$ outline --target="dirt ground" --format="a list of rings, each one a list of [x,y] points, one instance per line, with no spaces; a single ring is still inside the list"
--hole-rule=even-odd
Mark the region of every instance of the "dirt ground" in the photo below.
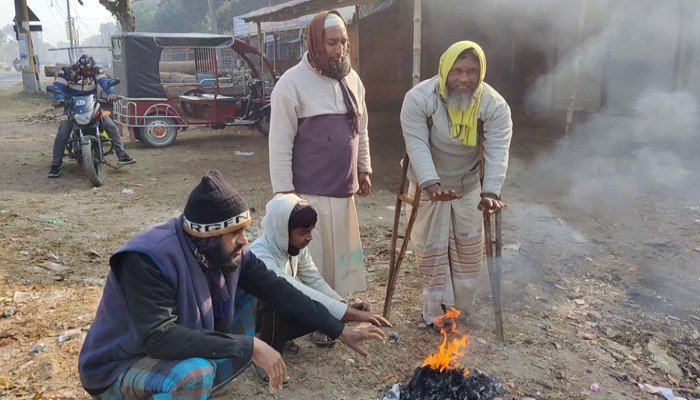
[[[672,388],[676,395],[700,400],[700,202],[642,195],[629,201],[623,212],[608,210],[593,213],[570,207],[562,199],[565,187],[534,192],[534,184],[548,178],[530,173],[533,160],[550,150],[556,141],[553,126],[517,116],[509,175],[503,194],[509,205],[504,217],[504,305],[506,346],[497,345],[487,277],[474,313],[462,328],[470,337],[467,353],[462,361],[466,367],[497,375],[509,390],[503,399],[661,399],[642,391],[638,382]],[[101,295],[109,255],[140,229],[180,212],[192,187],[206,168],[218,168],[251,205],[259,222],[271,193],[268,175],[266,138],[251,129],[195,130],[182,133],[174,146],[157,151],[136,142],[126,146],[138,163],[116,170],[108,169],[105,186],[94,190],[73,162],[66,161],[60,179],[46,179],[57,117],[46,96],[24,97],[16,87],[0,92],[0,364],[0,399],[86,399],[77,376],[77,356]],[[292,380],[290,386],[271,396],[249,370],[215,397],[219,398],[380,399],[394,383],[406,380],[424,357],[437,348],[441,337],[421,325],[419,304],[420,286],[413,257],[409,255],[400,274],[391,317],[399,343],[368,343],[371,356],[365,359],[340,344],[328,349],[316,349],[306,337],[297,340],[302,352],[286,358]],[[394,114],[372,117],[373,194],[358,203],[370,290],[349,297],[369,301],[376,311],[382,308],[388,271],[388,234],[399,171],[397,162],[403,152]],[[255,153],[251,156],[236,155],[236,151]]]

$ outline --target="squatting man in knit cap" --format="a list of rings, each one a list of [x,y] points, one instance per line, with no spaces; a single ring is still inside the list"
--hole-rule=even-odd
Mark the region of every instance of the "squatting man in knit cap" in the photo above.
[[[506,174],[512,129],[510,109],[503,97],[484,81],[486,73],[486,60],[484,52],[477,43],[462,40],[450,46],[440,58],[437,76],[419,83],[405,95],[400,118],[407,151],[410,158],[409,176],[412,193],[416,185],[423,190],[411,239],[414,245],[424,286],[422,296],[422,317],[427,324],[432,324],[434,319],[444,313],[445,308],[455,306],[465,313],[469,312],[474,302],[483,258],[483,209],[493,212],[506,206],[500,199],[500,193]],[[480,163],[478,133],[478,121],[483,122],[483,185],[480,185]]]
[[[271,96],[271,124],[269,138],[270,177],[274,193],[293,193],[309,202],[319,214],[313,233],[318,239],[310,243],[309,251],[321,275],[330,286],[341,295],[366,289],[365,269],[354,195],[365,196],[370,194],[372,173],[368,133],[368,116],[365,101],[365,89],[358,74],[351,67],[348,36],[345,23],[337,11],[324,11],[315,15],[309,24],[306,34],[308,49],[298,64],[286,71],[276,84]],[[323,335],[316,333],[311,336],[318,345],[329,341]]]
[[[280,353],[265,342],[253,336],[255,307],[251,301],[257,298],[274,308],[301,335],[317,330],[341,341],[359,353],[367,355],[360,342],[371,339],[382,340],[387,337],[380,328],[370,324],[351,327],[334,318],[322,304],[309,298],[288,282],[271,271],[248,250],[245,229],[252,221],[246,204],[217,171],[208,171],[191,193],[182,215],[146,229],[130,240],[110,258],[110,268],[102,298],[79,357],[79,371],[82,384],[94,399],[138,399],[153,398],[206,399],[215,390],[238,376],[251,362],[265,371],[269,379],[269,390],[278,390],[289,377]]]

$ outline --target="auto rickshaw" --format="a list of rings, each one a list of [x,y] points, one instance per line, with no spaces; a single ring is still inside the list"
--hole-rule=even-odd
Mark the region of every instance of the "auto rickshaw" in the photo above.
[[[257,128],[265,135],[269,133],[270,113],[270,94],[277,78],[271,65],[256,48],[241,40],[230,36],[193,33],[182,34],[168,33],[122,33],[111,38],[114,76],[123,82],[118,88],[119,100],[115,103],[113,111],[114,122],[128,131],[132,140],[138,140],[154,147],[166,147],[174,142],[179,132],[195,127],[223,128],[227,126],[244,125]]]

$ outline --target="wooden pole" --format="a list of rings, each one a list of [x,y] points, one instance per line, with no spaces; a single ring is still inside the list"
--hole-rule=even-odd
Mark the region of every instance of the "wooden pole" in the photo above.
[[[413,59],[412,82],[412,86],[414,86],[420,82],[421,76],[421,47],[422,25],[422,0],[414,0],[413,37]]]
[[[21,0],[22,10],[22,28],[26,36],[27,47],[28,57],[29,71],[33,74],[36,72],[34,58],[34,51],[29,18],[28,8],[26,0]]]
[[[420,201],[421,192],[418,186],[416,186],[412,197],[404,192],[410,191],[407,174],[410,160],[408,154],[409,153],[405,153],[402,162],[402,172],[396,200],[390,254],[389,276],[384,304],[383,315],[388,319],[391,309],[391,304],[399,270],[409,243],[413,226],[415,222]],[[414,86],[420,82],[421,73],[420,72],[421,56],[422,0],[414,0],[413,52],[413,60],[412,85]],[[402,243],[398,254],[396,247],[399,235],[398,231],[400,223],[402,203],[411,204],[411,211]]]
[[[28,72],[24,71],[22,73],[24,92],[27,93],[36,93],[39,89],[39,83],[37,77],[34,57],[34,53],[29,16],[28,8],[26,0],[20,0],[22,19],[20,26],[17,27],[18,32],[24,32],[27,49],[27,53],[29,70]]]
[[[360,8],[359,4],[355,4],[355,12],[353,18],[354,33],[353,37],[355,52],[354,59],[355,57],[355,69],[358,74],[360,73],[360,56],[359,51],[360,47],[359,36],[359,29],[360,31],[359,23],[360,19],[359,16]]]
[[[265,52],[264,43],[264,39],[261,27],[261,22],[259,21],[257,23],[258,44],[258,48],[260,53],[260,64],[259,79],[264,81],[264,58]]]

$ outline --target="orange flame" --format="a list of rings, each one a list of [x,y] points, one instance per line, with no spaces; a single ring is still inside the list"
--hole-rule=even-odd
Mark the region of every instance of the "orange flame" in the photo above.
[[[460,311],[454,308],[450,308],[443,316],[435,318],[434,322],[435,326],[439,328],[444,340],[439,346],[437,352],[430,355],[423,361],[421,367],[427,366],[434,370],[442,372],[449,370],[461,368],[462,364],[457,360],[462,357],[467,346],[468,336],[464,335],[460,338],[448,341],[447,337],[449,328],[451,334],[457,333],[457,325],[454,319],[460,315]],[[469,374],[469,370],[465,370],[464,376]]]

